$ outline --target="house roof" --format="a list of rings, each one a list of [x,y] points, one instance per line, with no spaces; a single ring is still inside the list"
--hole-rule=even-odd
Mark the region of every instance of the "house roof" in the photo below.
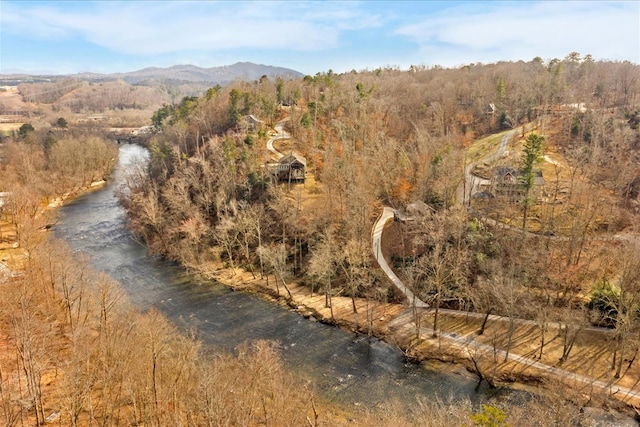
[[[413,214],[424,214],[428,212],[432,212],[435,210],[430,206],[422,201],[415,201],[407,205],[406,210],[408,213]]]
[[[495,168],[495,175],[499,177],[504,177],[508,175],[515,176],[519,176],[521,173],[521,171],[517,169],[510,167],[499,167]]]
[[[278,163],[281,164],[292,164],[296,162],[300,163],[301,164],[306,167],[306,159],[303,157],[295,153],[291,152],[287,155],[286,155],[280,159]]]
[[[251,114],[246,116],[248,119],[256,123],[263,123],[265,122],[261,120],[254,116],[254,115]]]
[[[522,169],[517,169],[510,167],[497,167],[495,170],[495,175],[502,178],[508,175],[512,176],[517,177],[522,175]],[[540,170],[534,171],[536,184],[544,183],[543,173]]]
[[[406,206],[405,210],[396,210],[394,214],[396,220],[403,222],[409,222],[414,221],[418,218],[422,217],[430,213],[435,212],[435,209],[429,205],[421,201],[414,201]]]

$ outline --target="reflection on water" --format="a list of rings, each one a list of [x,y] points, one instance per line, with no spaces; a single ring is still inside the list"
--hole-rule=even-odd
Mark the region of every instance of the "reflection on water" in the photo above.
[[[250,295],[232,291],[216,283],[198,282],[177,265],[147,254],[145,248],[136,242],[127,230],[124,212],[118,204],[115,193],[135,158],[144,158],[146,151],[137,145],[125,145],[120,148],[120,165],[111,182],[103,189],[87,194],[64,207],[55,230],[57,236],[67,241],[73,249],[88,254],[95,269],[106,272],[122,284],[133,302],[142,308],[155,307],[161,310],[178,326],[196,331],[198,337],[214,349],[230,350],[247,340],[276,340],[280,343],[284,362],[288,368],[306,374],[327,396],[345,403],[362,403],[376,405],[390,399],[400,398],[413,403],[417,397],[446,397],[450,395],[474,398],[474,382],[461,376],[440,374],[406,362],[401,352],[389,344],[305,319],[299,315]]]

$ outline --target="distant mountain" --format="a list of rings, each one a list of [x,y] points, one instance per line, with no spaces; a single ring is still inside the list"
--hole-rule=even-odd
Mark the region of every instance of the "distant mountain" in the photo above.
[[[224,86],[239,80],[253,82],[265,76],[272,80],[278,77],[289,79],[303,77],[302,73],[291,69],[245,62],[239,62],[235,64],[208,68],[203,68],[191,65],[177,65],[166,68],[151,67],[131,72],[106,74],[88,72],[82,73],[62,75],[37,75],[28,73],[0,74],[0,86],[13,86],[21,84],[31,84],[31,93],[47,95],[47,99],[42,99],[38,102],[50,103],[69,91],[66,89],[76,89],[78,81],[87,81],[93,83],[114,83],[123,81],[129,85],[159,88],[165,93],[170,93],[173,102],[184,96],[199,96],[209,88],[217,85]],[[62,84],[62,88],[55,86]]]
[[[254,81],[265,75],[270,78],[280,77],[285,78],[296,78],[304,76],[300,72],[287,68],[264,65],[247,62],[239,62],[235,64],[208,68],[203,68],[191,65],[177,65],[166,68],[151,67],[132,72],[108,74],[86,73],[77,74],[71,77],[93,80],[105,80],[120,79],[132,84],[155,85],[162,82],[174,85],[192,83],[203,84],[211,86],[218,84],[225,85],[237,80]]]

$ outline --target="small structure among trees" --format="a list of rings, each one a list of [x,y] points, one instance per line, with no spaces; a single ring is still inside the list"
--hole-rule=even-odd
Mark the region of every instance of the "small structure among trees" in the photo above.
[[[291,153],[279,159],[277,163],[273,164],[271,170],[276,179],[281,182],[304,182],[306,177],[306,158],[292,152]]]
[[[416,220],[416,218],[422,218],[431,213],[435,213],[435,209],[424,202],[420,201],[415,201],[407,205],[408,206],[403,210],[396,210],[394,214],[394,220],[402,222],[412,222]]]
[[[523,174],[523,170],[510,167],[499,167],[494,170],[494,174],[492,182],[492,194],[498,197],[505,198],[511,201],[516,202],[521,201],[526,195],[527,190],[522,182]],[[533,198],[541,197],[545,181],[541,170],[532,172],[534,176],[533,185],[531,189]]]
[[[246,130],[250,132],[256,132],[260,130],[261,130],[264,125],[265,122],[259,119],[253,115],[251,114],[250,114],[243,117],[243,125]]]

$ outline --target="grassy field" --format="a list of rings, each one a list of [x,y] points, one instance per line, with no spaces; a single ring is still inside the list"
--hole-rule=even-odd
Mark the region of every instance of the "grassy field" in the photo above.
[[[7,135],[18,130],[24,123],[0,123],[0,133]]]
[[[475,162],[494,153],[497,149],[503,136],[511,130],[508,130],[500,133],[491,135],[475,141],[467,150],[466,159],[467,164]]]

